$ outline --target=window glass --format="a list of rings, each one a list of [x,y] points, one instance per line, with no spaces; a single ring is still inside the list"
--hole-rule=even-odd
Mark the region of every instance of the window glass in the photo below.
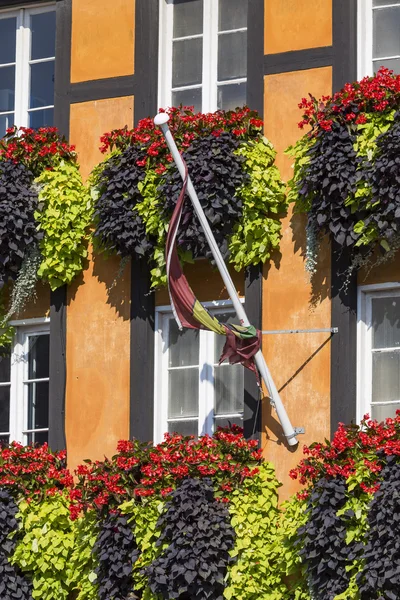
[[[8,18],[0,19],[0,64],[14,63],[16,55],[16,18],[14,17]]]
[[[195,38],[193,39],[181,40],[173,42],[173,66],[172,83],[173,87],[201,84],[202,80],[202,38]]]
[[[49,405],[49,382],[35,382],[33,383],[28,383],[28,424],[27,429],[38,429],[47,428],[49,423],[48,415]]]
[[[375,7],[393,5],[398,4],[400,3],[399,0],[373,0],[373,6]]]
[[[31,60],[54,57],[55,53],[56,16],[55,10],[54,11],[31,15],[31,38],[32,42],[31,49]]]
[[[0,383],[5,383],[10,382],[10,369],[11,365],[10,360],[10,350],[1,347],[0,358]]]
[[[186,421],[181,420],[179,421],[170,421],[168,424],[168,433],[177,433],[181,435],[187,436],[192,435],[197,438],[198,430],[198,420]]]
[[[179,0],[174,3],[173,38],[186,37],[203,33],[203,0]]]
[[[14,110],[15,94],[15,66],[10,66],[6,67],[0,67],[0,112],[12,111]]]
[[[5,115],[0,115],[0,137],[5,134],[6,130],[7,129],[13,125],[15,120],[14,117],[14,113],[10,113]],[[0,96],[1,94],[1,89],[0,91]]]
[[[51,109],[37,110],[33,111],[29,113],[29,126],[36,129],[40,127],[45,127],[52,126],[54,121],[54,108],[49,108]]]
[[[372,298],[372,318],[373,348],[387,348],[400,347],[400,297],[393,296],[393,297]]]
[[[238,83],[222,85],[218,86],[218,108],[226,110],[232,110],[238,107],[241,107],[246,104],[246,82]]]
[[[29,337],[28,373],[28,379],[40,379],[49,377],[49,335],[33,335]]]
[[[185,417],[193,417],[198,415],[198,396],[199,374],[198,368],[188,368],[184,369],[169,370],[169,397],[168,418]]]
[[[180,331],[176,322],[175,319],[169,319],[169,367],[179,367],[199,364],[199,330],[189,329],[184,329]]]
[[[380,401],[380,402],[400,400],[400,350],[391,352],[373,352],[373,359],[372,384],[372,402]]]
[[[193,106],[195,112],[201,112],[202,108],[202,88],[193,88],[195,89],[190,89],[175,91],[172,94],[172,106],[178,106],[182,103],[182,106]]]
[[[53,105],[54,101],[54,61],[48,61],[50,62],[36,63],[31,66],[31,83],[30,108],[37,108],[39,107]]]
[[[219,0],[219,31],[223,31],[243,28],[247,28],[247,20],[248,0]]]
[[[392,57],[400,55],[400,6],[396,6],[389,8],[385,8],[373,11],[373,58],[388,57]]]
[[[218,44],[218,79],[219,81],[246,77],[247,65],[247,32],[236,32],[219,35]]]
[[[10,386],[0,386],[0,434],[2,434],[9,431],[9,426],[10,404]]]

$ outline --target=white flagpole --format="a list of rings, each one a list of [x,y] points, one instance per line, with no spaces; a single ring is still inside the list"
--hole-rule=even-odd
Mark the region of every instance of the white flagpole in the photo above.
[[[251,325],[236,290],[207,220],[189,175],[187,185],[187,190],[202,227],[221,276],[231,299],[240,323],[245,326]],[[288,444],[292,446],[298,445],[297,435],[290,421],[268,368],[261,350],[259,350],[255,356],[255,361],[260,374],[266,385],[268,390],[271,404],[275,409]],[[168,125],[169,117],[167,113],[158,113],[154,119],[155,125],[160,127],[176,164],[183,181],[185,177],[185,167],[183,161]]]

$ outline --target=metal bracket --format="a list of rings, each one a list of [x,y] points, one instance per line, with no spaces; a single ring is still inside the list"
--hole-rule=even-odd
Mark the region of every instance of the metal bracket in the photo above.
[[[297,437],[297,435],[304,434],[305,434],[305,428],[303,427],[294,427],[294,432],[292,435],[286,436],[287,439],[291,439],[295,437]]]
[[[309,333],[317,333],[322,332],[334,334],[338,333],[338,327],[330,327],[332,328],[309,329],[303,329],[281,330],[266,330],[262,331],[262,334],[286,334]]]

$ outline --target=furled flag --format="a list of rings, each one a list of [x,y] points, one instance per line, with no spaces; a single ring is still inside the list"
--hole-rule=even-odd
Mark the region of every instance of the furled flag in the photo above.
[[[188,178],[188,171],[185,163],[185,177],[181,191],[169,225],[165,251],[168,288],[173,313],[180,331],[184,327],[195,329],[206,329],[221,335],[226,335],[226,341],[220,359],[220,363],[227,359],[232,364],[240,363],[251,370],[257,373],[254,358],[261,345],[261,332],[253,326],[247,326],[222,323],[209,312],[196,298],[182,270],[177,251],[176,238],[182,214]]]

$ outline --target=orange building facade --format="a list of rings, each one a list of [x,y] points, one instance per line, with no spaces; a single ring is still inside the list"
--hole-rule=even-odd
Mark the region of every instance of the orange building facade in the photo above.
[[[326,330],[294,334],[286,333],[264,334],[262,350],[293,425],[306,428],[296,449],[289,449],[267,397],[259,405],[257,387],[250,373],[243,376],[243,416],[246,435],[258,435],[266,458],[273,463],[283,484],[282,498],[296,490],[287,473],[300,461],[302,444],[330,437],[340,421],[358,420],[360,412],[360,326],[363,298],[386,289],[396,298],[400,279],[400,258],[376,271],[353,278],[346,291],[339,289],[344,265],[338,263],[327,240],[312,287],[304,268],[305,219],[290,211],[284,221],[280,251],[268,264],[232,276],[253,324],[265,331]],[[169,302],[166,290],[150,292],[149,270],[132,260],[118,278],[119,261],[91,251],[85,272],[68,287],[52,292],[42,287],[36,304],[28,307],[20,323],[47,317],[50,329],[49,408],[49,444],[54,448],[67,446],[70,468],[87,458],[97,459],[114,454],[117,441],[132,436],[152,441],[160,417],[157,396],[157,328]],[[178,98],[187,89],[166,90],[164,63],[168,39],[168,11],[173,10],[173,0],[56,0],[56,24],[54,123],[76,148],[84,179],[101,159],[98,140],[104,132],[127,125],[130,129],[142,118],[156,115],[160,100]],[[191,11],[202,10],[203,26],[202,37],[215,15],[246,9],[246,22],[236,29],[245,40],[245,70],[237,74],[237,90],[245,91],[245,102],[263,116],[266,136],[277,150],[277,164],[284,182],[291,178],[292,160],[283,151],[300,137],[298,101],[310,93],[317,97],[331,94],[360,75],[360,21],[366,16],[354,0],[207,0],[185,0]],[[205,261],[198,261],[185,272],[200,300],[213,303],[228,299],[219,276]],[[26,6],[49,6],[46,2],[23,3],[6,0],[0,2],[2,13]],[[203,107],[213,109],[212,100],[205,99],[206,81],[202,81]],[[186,58],[191,61],[192,46],[188,42]],[[337,326],[338,334],[325,331]]]

